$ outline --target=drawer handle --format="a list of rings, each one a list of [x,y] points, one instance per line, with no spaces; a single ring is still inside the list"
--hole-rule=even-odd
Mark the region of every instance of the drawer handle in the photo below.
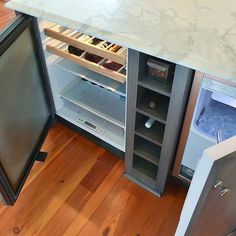
[[[227,194],[231,192],[231,189],[228,188],[224,186],[224,182],[222,181],[217,181],[214,186],[215,189],[219,190],[220,196],[223,197]]]

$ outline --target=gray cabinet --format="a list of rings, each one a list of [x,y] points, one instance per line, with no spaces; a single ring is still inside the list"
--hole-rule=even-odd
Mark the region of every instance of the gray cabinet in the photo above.
[[[155,58],[137,51],[129,49],[128,54],[127,107],[127,115],[126,120],[127,124],[126,139],[125,172],[126,176],[147,189],[158,195],[162,194],[164,190],[167,177],[175,154],[187,102],[192,82],[194,71],[188,68],[164,61],[166,63],[170,65],[169,76],[168,82],[164,82],[151,78],[148,74],[147,60],[150,58],[163,62],[161,59]],[[150,128],[146,128],[145,124],[149,118],[156,120]],[[150,107],[150,102],[157,104]]]

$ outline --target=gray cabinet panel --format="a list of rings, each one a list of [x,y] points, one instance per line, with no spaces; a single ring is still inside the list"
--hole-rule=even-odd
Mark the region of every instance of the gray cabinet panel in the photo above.
[[[133,159],[134,137],[135,128],[136,110],[137,88],[137,84],[139,72],[139,59],[140,53],[136,51],[132,50],[128,50],[128,60],[127,87],[128,95],[127,99],[126,124],[126,144],[125,165],[125,172],[129,174],[132,167]]]
[[[168,113],[167,121],[163,141],[160,161],[159,164],[159,169],[157,179],[158,180],[156,186],[159,191],[163,193],[165,185],[167,176],[172,163],[175,156],[176,150],[178,143],[179,138],[188,99],[193,77],[193,71],[190,69],[182,66],[176,65],[175,73],[173,81],[171,96]]]
[[[193,76],[193,70],[187,68],[182,66],[171,64],[171,68],[175,68],[173,71],[173,75],[167,84],[162,84],[162,82],[155,81],[148,77],[146,62],[151,56],[129,49],[128,56],[127,107],[127,115],[126,120],[127,124],[126,141],[125,170],[126,174],[130,179],[158,195],[161,195],[164,191],[166,181],[175,153],[185,111]],[[161,105],[162,110],[166,110],[166,115],[161,117],[161,120],[158,116],[158,107],[153,110],[148,108],[148,98],[157,101],[157,105]],[[150,117],[156,120],[153,126],[149,129],[145,128],[145,123]],[[145,146],[148,149],[144,150]],[[143,152],[136,151],[140,150]],[[155,159],[159,161],[154,161]]]

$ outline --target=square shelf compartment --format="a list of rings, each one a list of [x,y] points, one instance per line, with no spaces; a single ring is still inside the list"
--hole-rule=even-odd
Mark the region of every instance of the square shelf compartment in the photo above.
[[[141,54],[140,59],[140,74],[138,80],[138,85],[159,93],[169,97],[171,96],[172,85],[175,69],[175,64],[158,58],[152,57],[149,55],[145,54]],[[169,66],[168,74],[168,78],[167,81],[162,80],[159,78],[153,78],[153,77],[149,75],[149,68],[147,64],[149,59],[151,59],[167,65]]]
[[[148,176],[153,179],[156,179],[158,168],[157,166],[153,164],[148,161],[147,161],[141,157],[135,154],[134,153],[133,160],[133,168],[139,171],[147,176]]]
[[[148,89],[138,86],[138,90],[137,107],[137,111],[145,115],[151,116],[153,118],[165,124],[166,124],[168,110],[169,104],[169,97],[167,97],[158,93],[151,91]]]
[[[136,125],[135,134],[159,146],[162,146],[163,136],[164,138],[165,125],[157,121],[153,124],[151,128],[146,128],[145,123],[145,122],[150,118],[146,116],[138,113],[136,115]]]
[[[134,153],[139,156],[146,160],[155,165],[157,165],[159,164],[159,160],[161,152],[161,148],[158,146],[136,135],[135,138],[134,149]]]

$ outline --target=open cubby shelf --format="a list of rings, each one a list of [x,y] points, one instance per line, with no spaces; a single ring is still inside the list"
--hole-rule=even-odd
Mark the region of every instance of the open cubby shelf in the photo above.
[[[70,46],[66,44],[56,45],[48,44],[47,43],[46,48],[48,52],[57,56],[68,60],[90,70],[101,74],[112,79],[121,83],[125,83],[126,81],[126,72],[125,65],[121,67],[118,71],[110,69],[105,66],[109,63],[109,60],[105,59],[100,59],[102,60],[98,62],[94,62],[86,58],[86,53],[81,54],[83,55],[78,56],[69,52],[67,47]]]
[[[157,166],[153,164],[148,161],[147,161],[141,157],[138,157],[140,156],[134,154],[133,163],[133,168],[134,168],[139,171],[152,178],[152,179],[156,179],[158,167]]]
[[[121,47],[117,45],[119,49],[118,50],[114,52],[113,47],[113,46],[117,46],[115,44],[84,34],[75,30],[64,27],[60,25],[55,25],[50,28],[45,28],[44,31],[45,35],[54,39],[62,42],[84,51],[106,58],[120,64],[125,65],[126,63],[126,48]],[[99,46],[102,42],[103,46]]]
[[[137,107],[138,111],[140,111],[152,116],[154,118],[165,124],[166,122],[169,104],[169,98],[158,93],[154,92],[142,87],[138,86],[138,90]],[[151,103],[156,105],[153,107],[150,106],[150,102]]]
[[[150,162],[155,165],[158,165],[161,151],[161,148],[158,146],[140,137],[136,136],[135,138],[134,149],[134,153],[146,160]]]
[[[153,124],[151,128],[147,128],[145,127],[145,123],[149,118],[146,116],[137,113],[136,121],[136,125],[135,134],[159,146],[162,146],[163,139],[165,127],[165,125],[157,121]]]

